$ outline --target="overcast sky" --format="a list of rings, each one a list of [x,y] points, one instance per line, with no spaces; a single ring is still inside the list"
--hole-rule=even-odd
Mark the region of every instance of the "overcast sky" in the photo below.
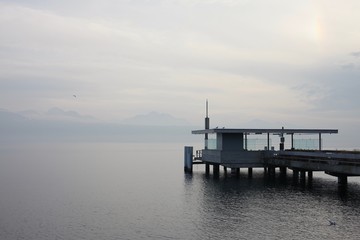
[[[42,0],[0,0],[0,108],[16,111],[32,109],[41,112],[53,107],[74,111],[106,121],[113,121],[152,111],[167,113],[202,125],[206,98],[210,100],[210,113],[214,124],[233,125],[255,119],[303,127],[338,127],[353,126],[360,136],[360,103],[359,99],[360,81],[360,0],[341,1],[237,0]]]

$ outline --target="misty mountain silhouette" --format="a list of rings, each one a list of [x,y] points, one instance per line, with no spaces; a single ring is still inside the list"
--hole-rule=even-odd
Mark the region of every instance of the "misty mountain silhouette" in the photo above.
[[[94,119],[94,117],[87,115],[82,115],[75,111],[65,111],[59,108],[55,107],[54,107],[50,109],[45,113],[50,116],[68,117],[72,118],[83,119],[83,120],[87,119],[89,120]]]
[[[19,122],[24,122],[28,120],[27,118],[19,114],[8,111],[4,109],[0,109],[0,124],[10,123]]]
[[[102,122],[96,121],[71,120],[73,115],[76,120],[83,115],[69,111],[53,108],[46,113],[40,114],[40,117],[30,117],[38,114],[34,111],[24,112],[32,116],[26,117],[20,114],[0,109],[0,143],[38,142],[39,141],[45,142],[54,141],[82,141],[91,142],[95,141],[128,142],[164,142],[185,141],[185,139],[191,139],[192,135],[190,133],[193,127],[187,124],[185,120],[175,118],[168,114],[159,114],[154,112],[144,115],[139,115],[132,118],[128,119],[132,124]]]

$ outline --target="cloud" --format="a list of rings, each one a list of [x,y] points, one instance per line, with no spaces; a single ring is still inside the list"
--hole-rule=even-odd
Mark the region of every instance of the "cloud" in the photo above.
[[[308,82],[298,86],[299,93],[302,94],[304,101],[308,102],[312,110],[321,111],[329,111],[340,114],[349,114],[349,116],[360,116],[359,108],[358,93],[360,90],[360,84],[358,80],[360,77],[360,69],[356,68],[354,64],[349,64],[345,65],[326,65],[318,69],[314,69],[301,77],[308,79]]]
[[[20,0],[15,1],[2,1],[0,9],[0,30],[5,33],[0,40],[0,102],[8,109],[47,109],[52,106],[58,106],[63,109],[71,109],[93,115],[100,119],[119,119],[139,113],[153,111],[166,112],[195,121],[202,117],[204,99],[210,98],[214,114],[226,116],[225,120],[248,118],[301,118],[311,110],[333,111],[356,110],[356,95],[358,74],[357,51],[353,51],[350,59],[348,53],[357,48],[360,39],[351,33],[358,22],[358,14],[344,6],[323,6],[319,3],[299,2],[295,3],[252,1],[232,1],[228,0],[168,1],[31,1]],[[76,101],[71,97],[73,93],[80,96]],[[339,16],[334,24],[333,16]],[[348,27],[350,19],[353,25]]]
[[[350,55],[354,57],[360,57],[360,51],[354,51],[356,52],[352,52]]]

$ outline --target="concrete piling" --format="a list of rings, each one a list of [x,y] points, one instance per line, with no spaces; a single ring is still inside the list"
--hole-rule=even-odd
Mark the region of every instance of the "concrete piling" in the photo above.
[[[347,176],[345,175],[339,175],[338,178],[338,184],[341,185],[345,185],[343,186],[347,185]]]
[[[205,171],[206,175],[209,175],[210,173],[210,164],[209,163],[205,163]]]
[[[231,168],[231,174],[234,176],[239,177],[240,173],[240,168]]]
[[[184,171],[187,173],[192,173],[193,169],[193,147],[191,146],[185,146],[184,149]]]
[[[305,180],[306,176],[306,171],[305,170],[301,170],[300,173],[300,178],[301,180]]]
[[[252,178],[253,170],[252,168],[248,168],[248,178]]]
[[[213,172],[214,178],[218,178],[219,176],[220,169],[220,165],[218,164],[213,164]]]
[[[285,167],[280,167],[280,176],[282,177],[286,177],[287,172],[287,168]]]
[[[312,180],[313,176],[313,171],[308,171],[308,180]]]
[[[293,177],[294,179],[298,179],[299,175],[299,170],[295,169],[293,169]]]

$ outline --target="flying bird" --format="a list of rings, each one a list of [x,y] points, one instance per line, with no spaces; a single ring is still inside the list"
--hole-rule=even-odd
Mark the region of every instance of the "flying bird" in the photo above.
[[[75,98],[78,96],[74,95],[72,96]]]
[[[329,225],[336,225],[336,222],[332,220],[327,220],[329,221]]]

